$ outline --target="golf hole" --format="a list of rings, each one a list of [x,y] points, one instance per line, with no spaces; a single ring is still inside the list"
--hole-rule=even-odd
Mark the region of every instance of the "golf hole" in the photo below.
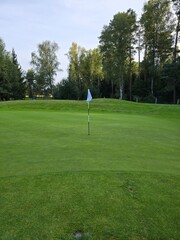
[[[81,239],[83,236],[83,232],[79,230],[78,230],[74,233],[74,237],[77,239]]]

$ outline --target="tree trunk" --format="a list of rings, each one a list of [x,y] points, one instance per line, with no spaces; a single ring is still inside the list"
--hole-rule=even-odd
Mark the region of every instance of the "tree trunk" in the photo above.
[[[130,90],[129,88],[129,95],[130,93],[129,98],[130,102],[132,99],[132,72],[130,70],[130,81],[129,86]]]
[[[124,99],[123,98],[123,87],[121,83],[119,87],[120,93],[120,100]]]
[[[131,102],[132,98],[132,61],[131,54],[131,50],[128,52],[130,53],[130,57],[129,70],[129,99]]]
[[[98,97],[100,97],[100,81],[98,76]]]
[[[111,95],[112,99],[114,96],[113,91],[114,93],[114,87],[113,80],[111,80]]]
[[[178,19],[176,30],[175,43],[173,55],[173,59],[175,63],[176,60],[177,52],[178,36],[180,25],[180,16]]]
[[[154,94],[154,77],[152,75],[151,80],[151,93],[153,97]]]
[[[140,82],[140,75],[141,71],[140,60],[141,60],[140,57],[140,48],[138,51],[138,79]]]
[[[123,80],[123,73],[121,73],[120,81],[119,84],[119,88],[120,100],[124,99],[123,98],[123,86],[124,88]]]
[[[173,90],[173,104],[176,104],[176,86],[175,81],[174,79]]]

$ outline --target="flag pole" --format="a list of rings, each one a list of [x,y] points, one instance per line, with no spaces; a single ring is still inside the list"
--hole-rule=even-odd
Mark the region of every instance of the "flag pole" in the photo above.
[[[87,100],[86,100],[88,104],[88,135],[90,135],[90,107],[89,103],[92,99],[92,95],[91,94],[90,89],[88,89]]]
[[[88,135],[90,135],[90,114],[89,101],[88,102]]]

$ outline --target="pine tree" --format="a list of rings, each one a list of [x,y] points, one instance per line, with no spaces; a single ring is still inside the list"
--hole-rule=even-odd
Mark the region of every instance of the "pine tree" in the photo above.
[[[25,98],[25,92],[26,88],[25,81],[21,67],[18,62],[17,57],[17,56],[14,49],[12,51],[12,60],[10,69],[11,79],[11,97],[14,99],[21,99]]]

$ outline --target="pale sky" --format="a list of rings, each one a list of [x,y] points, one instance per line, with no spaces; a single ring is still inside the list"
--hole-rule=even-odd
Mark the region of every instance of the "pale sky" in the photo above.
[[[49,40],[55,42],[59,45],[60,49],[58,53],[58,59],[61,64],[61,68],[63,71],[59,73],[56,79],[56,82],[67,76],[68,60],[66,55],[73,41],[75,42],[80,46],[86,49],[92,49],[97,47],[99,42],[98,40],[104,25],[108,25],[113,16],[119,12],[125,12],[130,8],[134,10],[139,18],[142,12],[143,5],[147,0],[0,0],[0,36],[4,41],[6,45],[6,50],[10,51],[14,48],[19,62],[23,70],[27,70],[31,68],[30,63],[32,51],[37,51],[37,45],[45,40]]]

